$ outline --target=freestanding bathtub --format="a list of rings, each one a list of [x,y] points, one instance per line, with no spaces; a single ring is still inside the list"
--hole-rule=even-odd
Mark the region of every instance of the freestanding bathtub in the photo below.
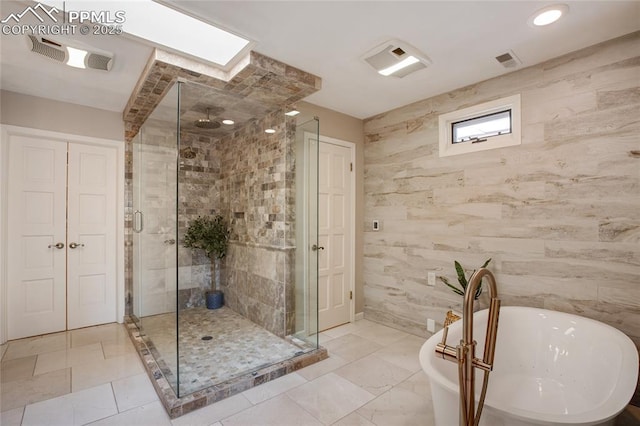
[[[574,315],[541,309],[522,307],[502,307],[500,311],[494,369],[490,374],[487,394],[480,425],[489,426],[562,425],[613,425],[615,418],[625,407],[633,396],[637,384],[639,363],[637,348],[626,335],[614,328],[597,321]],[[452,362],[436,357],[435,348],[442,338],[441,330],[427,340],[420,351],[420,362],[431,383],[436,426],[457,426],[459,421],[459,407],[457,366]],[[474,337],[477,342],[476,357],[482,358],[488,310],[474,313]],[[450,325],[447,343],[454,346],[461,340],[462,320]],[[478,400],[484,372],[476,368],[476,404]]]

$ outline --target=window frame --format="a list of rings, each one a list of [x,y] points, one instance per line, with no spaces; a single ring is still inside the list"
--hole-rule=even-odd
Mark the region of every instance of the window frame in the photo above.
[[[510,96],[439,115],[439,157],[444,157],[517,145],[521,145],[521,98],[520,94]],[[453,142],[453,124],[478,118],[488,115],[498,113],[504,111],[510,111],[511,119],[511,133],[497,135],[474,141]]]

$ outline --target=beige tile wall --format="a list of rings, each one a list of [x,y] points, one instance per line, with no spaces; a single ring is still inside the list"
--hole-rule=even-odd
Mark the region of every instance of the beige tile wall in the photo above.
[[[640,33],[635,33],[530,67],[393,110],[365,120],[365,227],[364,250],[365,317],[424,336],[427,318],[434,318],[441,325],[446,310],[460,306],[462,301],[438,280],[435,287],[426,286],[428,270],[455,281],[454,259],[470,269],[477,268],[490,256],[504,304],[534,306],[574,313],[600,320],[622,330],[640,344]],[[442,158],[438,156],[438,115],[520,92],[522,99],[522,146]],[[382,220],[382,231],[371,232],[371,219]]]

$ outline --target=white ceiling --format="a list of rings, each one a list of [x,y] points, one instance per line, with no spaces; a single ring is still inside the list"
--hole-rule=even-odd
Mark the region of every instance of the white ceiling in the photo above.
[[[306,100],[362,119],[422,99],[508,72],[493,57],[512,49],[525,67],[603,41],[640,30],[640,1],[564,1],[570,8],[567,17],[547,27],[531,28],[526,21],[535,11],[554,2],[544,1],[385,1],[296,1],[171,1],[174,6],[256,41],[255,51],[317,75],[323,79],[323,89]],[[114,67],[109,73],[74,69],[29,52],[22,37],[2,34],[0,49],[1,89],[121,112],[151,52],[151,47],[122,36],[76,36],[83,42],[115,53]],[[402,79],[379,76],[361,57],[368,51],[389,39],[400,39],[423,51],[433,61],[430,67]],[[27,3],[1,0],[0,14],[4,19],[9,13],[22,11]],[[183,32],[189,29],[170,28],[166,30]],[[208,43],[205,39],[193,43]]]

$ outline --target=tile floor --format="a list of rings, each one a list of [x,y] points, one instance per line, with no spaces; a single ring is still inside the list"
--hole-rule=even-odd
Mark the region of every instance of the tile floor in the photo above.
[[[207,387],[212,386],[273,364],[290,359],[297,355],[313,351],[314,347],[300,340],[284,339],[273,334],[226,307],[213,310],[200,307],[182,310],[179,316],[180,352],[180,394],[185,395]],[[176,376],[178,357],[176,343],[176,314],[170,313],[141,318],[145,336],[153,346],[152,353],[159,365],[167,366],[162,370],[175,392],[177,380]],[[204,335],[210,339],[203,340]]]
[[[0,346],[2,359],[0,409],[2,426],[25,425],[120,425],[124,426],[153,425],[260,426],[264,425],[291,426],[312,425],[371,426],[434,425],[428,380],[420,369],[417,356],[424,339],[365,320],[322,332],[321,343],[329,349],[330,358],[173,420],[164,411],[122,325],[113,324],[17,341]],[[629,408],[617,424],[627,426],[640,424],[640,415],[635,408]]]

